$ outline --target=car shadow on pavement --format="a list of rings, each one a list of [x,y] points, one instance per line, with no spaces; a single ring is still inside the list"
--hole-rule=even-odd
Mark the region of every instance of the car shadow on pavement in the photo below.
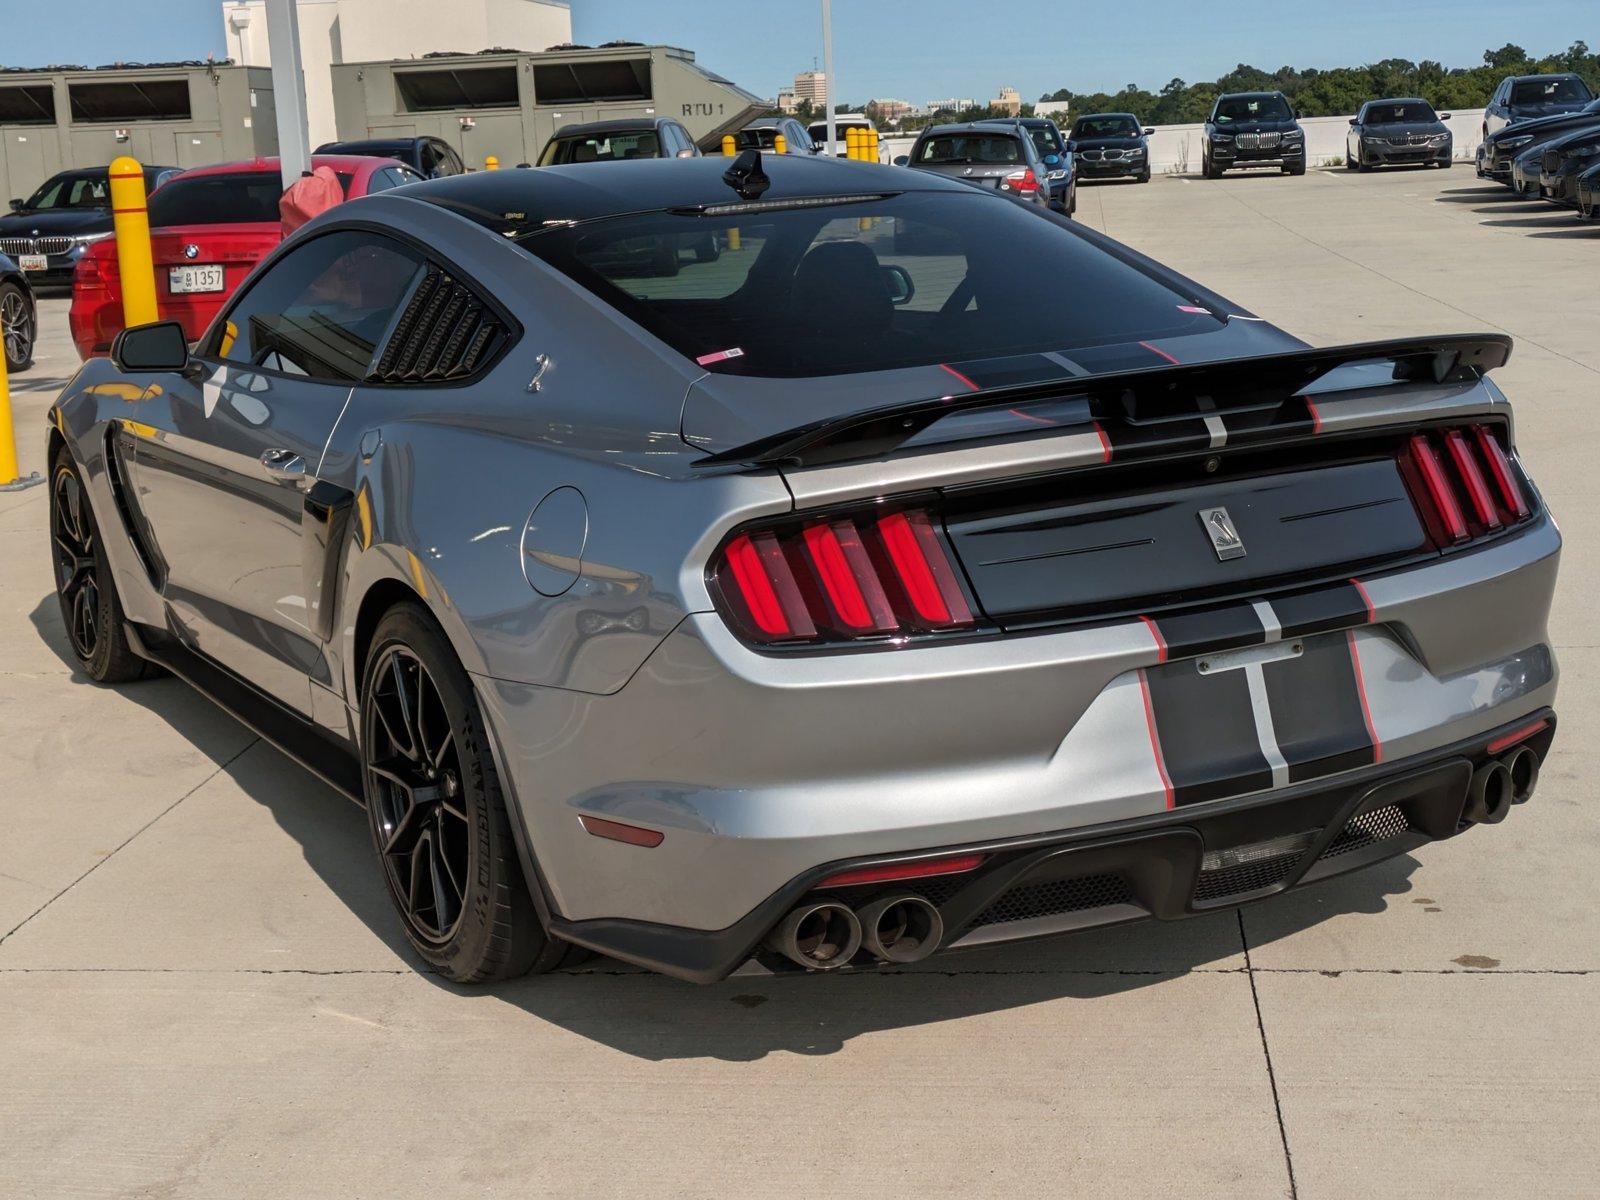
[[[1508,188],[1498,184],[1485,184],[1464,188],[1450,189],[1442,192],[1434,198],[1435,202],[1460,204],[1475,203],[1494,197],[1503,197],[1510,201],[1514,198]]]
[[[1176,922],[1148,922],[1043,940],[948,953],[912,967],[851,971],[826,976],[795,974],[738,976],[703,988],[598,956],[561,972],[484,987],[462,987],[431,974],[408,948],[386,893],[363,812],[280,752],[261,744],[240,752],[239,727],[181,680],[166,678],[118,687],[119,694],[157,715],[203,751],[300,846],[306,863],[332,894],[380,941],[431,984],[459,996],[463,1005],[501,1004],[632,1057],[654,1061],[703,1058],[734,1062],[759,1060],[773,1053],[826,1056],[871,1033],[935,1024],[1053,1001],[1092,1002],[1139,989],[1164,986],[1196,973],[1219,979],[1244,969],[1243,923],[1233,910]],[[1395,897],[1408,892],[1417,860],[1406,855],[1268,902],[1277,906],[1272,936],[1252,942],[1252,949],[1347,913],[1381,914]],[[45,595],[29,615],[41,637],[73,671],[74,681],[92,687],[73,663],[53,593]]]

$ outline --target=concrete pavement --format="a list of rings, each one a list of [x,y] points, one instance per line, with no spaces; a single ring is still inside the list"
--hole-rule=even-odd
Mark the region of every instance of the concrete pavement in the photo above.
[[[464,991],[417,972],[389,912],[361,813],[173,679],[102,690],[72,671],[50,583],[44,489],[0,496],[0,756],[7,772],[0,851],[0,1196],[953,1195],[1412,1197],[1593,1196],[1600,1155],[1600,848],[1590,747],[1600,733],[1600,648],[1589,614],[1600,580],[1594,399],[1600,379],[1600,307],[1593,299],[1600,234],[1545,206],[1519,203],[1460,168],[1445,172],[1240,177],[1084,187],[1079,216],[1316,343],[1504,328],[1519,345],[1498,379],[1517,404],[1520,446],[1568,538],[1553,633],[1564,669],[1561,734],[1535,801],[1503,824],[1245,912],[948,957],[894,973],[836,978],[738,979],[702,990],[607,962],[488,990]],[[43,469],[43,410],[75,365],[61,300],[49,300],[39,364],[14,380],[24,470]]]

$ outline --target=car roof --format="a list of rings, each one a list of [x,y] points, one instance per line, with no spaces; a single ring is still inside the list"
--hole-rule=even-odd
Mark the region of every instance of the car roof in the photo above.
[[[1283,93],[1279,91],[1242,91],[1219,94],[1218,100],[1227,99],[1250,98],[1261,98],[1282,97]]]
[[[280,160],[276,155],[226,163],[212,164],[183,171],[180,177],[186,179],[212,175],[253,173],[274,174],[280,172]],[[311,167],[327,166],[337,172],[343,171],[355,173],[364,169],[373,168],[373,164],[388,164],[386,160],[367,155],[343,154],[314,154],[311,158]]]
[[[1124,112],[1093,112],[1078,115],[1077,121],[1094,118],[1125,118],[1139,124],[1139,118],[1135,114]]]
[[[354,154],[358,148],[388,148],[411,147],[420,142],[436,140],[426,136],[408,137],[380,138],[329,142],[318,148],[317,154]]]
[[[1567,79],[1577,79],[1581,81],[1582,77],[1574,72],[1558,72],[1554,73],[1527,74],[1510,76],[1509,78],[1516,82],[1531,81],[1539,81]]]
[[[541,167],[537,170],[482,172],[429,181],[407,188],[405,196],[444,207],[497,232],[531,232],[547,224],[579,222],[635,213],[739,203],[741,198],[723,179],[727,160],[719,156]],[[917,191],[948,191],[970,195],[971,186],[922,171],[837,159],[769,153],[760,157],[771,184],[762,202]]]
[[[980,120],[965,122],[940,124],[926,127],[919,136],[948,135],[976,130],[987,133],[1008,129],[1014,129],[1014,121],[1010,118],[988,120]]]
[[[562,127],[554,134],[555,138],[593,134],[655,129],[659,122],[670,118],[654,117],[634,117],[570,124]]]
[[[1013,116],[982,118],[973,123],[991,125],[1020,125],[1024,127],[1055,124],[1050,118],[1035,116],[1024,117],[1020,116],[1014,117]]]
[[[1432,107],[1431,102],[1419,97],[1387,97],[1371,100],[1365,103],[1373,105],[1388,104],[1426,104]]]

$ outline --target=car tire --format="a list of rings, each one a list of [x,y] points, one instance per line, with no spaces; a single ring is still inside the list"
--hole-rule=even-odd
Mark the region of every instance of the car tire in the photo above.
[[[32,364],[37,332],[37,315],[22,288],[10,281],[0,285],[0,328],[4,334],[4,350],[7,368],[11,372],[21,371]]]
[[[1291,176],[1305,176],[1307,168],[1306,164],[1304,160],[1297,164],[1293,164],[1285,167],[1284,172]]]
[[[130,682],[160,673],[158,668],[136,655],[126,637],[125,618],[94,514],[82,484],[82,477],[68,449],[62,444],[51,462],[51,494],[49,520],[56,589],[69,646],[78,665],[94,682],[106,684]]]
[[[1347,171],[1355,171],[1357,168],[1356,158],[1352,155],[1346,158],[1344,165]]]
[[[1203,176],[1207,179],[1221,179],[1223,172],[1214,165],[1209,154],[1203,154],[1202,167]]]
[[[1147,184],[1151,182],[1152,178],[1152,171],[1147,169],[1137,177],[1137,182],[1141,184]]]
[[[362,777],[369,822],[382,872],[409,943],[432,970],[459,984],[486,983],[562,966],[572,947],[545,931],[523,873],[504,795],[472,684],[436,621],[419,603],[400,603],[379,620],[368,650],[360,701]]]

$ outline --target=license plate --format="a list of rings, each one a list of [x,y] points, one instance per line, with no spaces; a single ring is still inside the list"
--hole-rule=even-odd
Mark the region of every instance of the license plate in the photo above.
[[[180,265],[169,269],[169,291],[173,294],[215,292],[223,291],[225,287],[224,267],[219,264]]]
[[[47,256],[40,254],[28,254],[17,257],[18,264],[24,272],[41,272],[48,269],[48,261]]]

